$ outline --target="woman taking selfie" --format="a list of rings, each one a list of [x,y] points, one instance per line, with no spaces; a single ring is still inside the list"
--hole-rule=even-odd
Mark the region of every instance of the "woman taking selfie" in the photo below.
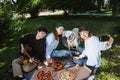
[[[80,56],[75,59],[79,60],[77,62],[79,65],[81,61],[84,57],[88,57],[87,58],[84,65],[85,65],[92,70],[92,71],[89,77],[85,79],[86,80],[86,79],[89,80],[93,80],[94,79],[97,68],[99,68],[101,64],[101,51],[106,50],[110,48],[111,48],[113,42],[113,38],[110,36],[109,35],[109,40],[102,42],[104,41],[100,41],[98,37],[91,34],[87,28],[82,27],[80,28],[79,29],[78,35],[79,33],[80,40],[84,41],[84,44],[85,48],[82,53],[83,54],[79,55]],[[92,74],[92,78],[91,76]],[[93,79],[90,79],[91,78]]]

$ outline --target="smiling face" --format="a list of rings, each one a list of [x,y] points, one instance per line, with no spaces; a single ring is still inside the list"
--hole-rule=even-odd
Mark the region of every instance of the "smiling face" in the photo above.
[[[46,36],[46,32],[42,31],[38,31],[37,34],[37,39],[41,39],[45,37]]]
[[[58,27],[57,26],[56,30],[59,36],[60,35],[61,35],[64,29],[64,27],[62,26]]]
[[[84,38],[84,40],[89,38],[89,32],[87,31],[81,31],[80,33],[79,31],[79,35],[83,40]]]

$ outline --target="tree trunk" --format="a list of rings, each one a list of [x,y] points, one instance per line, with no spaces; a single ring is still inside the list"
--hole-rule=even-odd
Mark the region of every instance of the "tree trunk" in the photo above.
[[[112,7],[112,17],[115,18],[117,17],[117,4],[115,2]]]
[[[64,10],[64,16],[68,16],[69,12],[66,10]]]
[[[38,16],[38,14],[33,12],[34,13],[30,13],[32,19],[33,18],[37,18]]]
[[[101,11],[101,7],[102,9],[103,3],[105,1],[101,0],[97,0],[97,6],[98,10],[97,8],[98,11],[96,11],[100,13]]]

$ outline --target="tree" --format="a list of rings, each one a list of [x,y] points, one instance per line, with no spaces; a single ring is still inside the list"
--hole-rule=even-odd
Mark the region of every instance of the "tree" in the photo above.
[[[34,18],[38,17],[39,10],[42,8],[43,1],[42,3],[43,0],[17,0],[15,1],[17,2],[13,1],[14,5],[14,7],[18,7],[16,9],[17,12],[21,14],[28,13],[30,14],[32,18]]]
[[[110,0],[110,4],[109,2],[111,9],[112,7],[112,17],[115,18],[117,16],[119,8],[120,8],[120,0]]]
[[[101,8],[102,8],[104,4],[104,0],[97,0],[97,9],[99,13],[101,12]]]
[[[39,13],[43,5],[42,0],[31,0],[27,6],[27,10],[29,14],[30,12],[31,17],[34,18],[38,17],[38,13]]]
[[[45,0],[46,8],[50,9],[51,10],[56,10],[54,9],[60,10],[64,10],[65,14],[71,12],[75,12],[73,13],[84,11],[84,12],[88,10],[92,10],[96,9],[95,1],[97,0]]]
[[[0,13],[1,11],[0,16],[0,41],[6,36],[9,31],[10,26],[12,19],[12,5],[10,1],[5,0],[2,2],[0,2]]]

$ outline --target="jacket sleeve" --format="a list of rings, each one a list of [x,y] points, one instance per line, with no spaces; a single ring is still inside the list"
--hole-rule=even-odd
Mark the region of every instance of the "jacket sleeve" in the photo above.
[[[95,39],[94,37],[91,43],[91,46],[93,42],[94,46],[93,44],[94,49],[102,50],[106,50],[112,47],[110,46],[108,46],[106,42],[102,42],[98,40],[100,39],[97,37]]]
[[[53,50],[53,47],[52,49],[51,45],[54,40],[52,36],[50,35],[49,34],[46,38],[46,59],[47,59],[51,58],[51,54]]]
[[[97,37],[93,39],[91,43],[91,46],[93,42],[94,45],[90,47],[94,47],[94,49],[104,50],[108,50],[108,49],[112,47],[110,46],[108,46],[106,42],[103,42],[99,41],[98,37]]]
[[[112,47],[110,46],[112,45],[108,46],[106,42],[99,42],[99,49],[102,50],[107,50]]]

